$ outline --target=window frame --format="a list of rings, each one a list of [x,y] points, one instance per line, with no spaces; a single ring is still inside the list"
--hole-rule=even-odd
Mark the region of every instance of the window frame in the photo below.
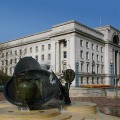
[[[63,51],[63,58],[67,58],[67,51]]]
[[[83,47],[83,40],[80,40],[80,46]]]

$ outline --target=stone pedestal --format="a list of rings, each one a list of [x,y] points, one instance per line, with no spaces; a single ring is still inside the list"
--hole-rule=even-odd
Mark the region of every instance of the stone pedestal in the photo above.
[[[22,111],[20,110],[15,106],[5,101],[6,102],[0,102],[0,120],[119,120],[119,118],[103,114],[98,112],[96,108],[96,104],[87,102],[75,103],[73,103],[69,106],[64,106],[64,108],[63,110],[55,109],[44,109],[40,110],[26,111]]]

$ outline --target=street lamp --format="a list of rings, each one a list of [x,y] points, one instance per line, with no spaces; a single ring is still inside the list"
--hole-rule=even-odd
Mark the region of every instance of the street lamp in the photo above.
[[[80,60],[76,59],[75,64],[75,86],[78,87],[79,87],[79,61]]]
[[[111,76],[110,74],[111,80],[111,84],[114,85],[113,81],[114,69],[113,59],[111,59],[110,62],[110,72]]]

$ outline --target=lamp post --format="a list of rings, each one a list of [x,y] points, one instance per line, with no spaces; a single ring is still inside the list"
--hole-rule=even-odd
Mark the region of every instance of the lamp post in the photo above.
[[[110,61],[110,72],[111,76],[110,74],[111,80],[111,84],[114,85],[113,81],[114,79],[113,74],[114,76],[114,66],[112,58]]]
[[[75,64],[75,86],[78,87],[79,87],[79,63],[78,59],[76,59]]]

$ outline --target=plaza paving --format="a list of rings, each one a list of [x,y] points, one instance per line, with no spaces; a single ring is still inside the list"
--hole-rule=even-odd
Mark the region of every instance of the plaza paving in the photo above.
[[[115,116],[120,117],[120,98],[112,98],[98,97],[75,97],[70,99],[73,101],[78,102],[89,102],[96,103],[98,107],[98,108],[100,111],[105,113],[106,114]]]
[[[106,114],[112,115],[115,116],[120,117],[120,98],[112,98],[98,97],[72,97],[71,100],[77,102],[89,102],[96,103],[98,107],[98,109],[105,113]],[[0,101],[2,101],[6,100],[2,92],[0,92]]]

